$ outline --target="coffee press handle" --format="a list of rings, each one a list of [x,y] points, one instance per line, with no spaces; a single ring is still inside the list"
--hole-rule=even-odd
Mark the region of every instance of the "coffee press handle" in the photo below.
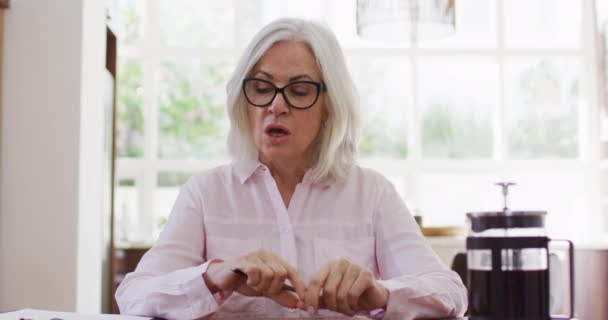
[[[569,268],[570,291],[570,313],[569,317],[570,319],[574,318],[575,309],[574,290],[574,246],[572,241],[564,239],[551,239],[550,242],[566,242],[568,245]]]

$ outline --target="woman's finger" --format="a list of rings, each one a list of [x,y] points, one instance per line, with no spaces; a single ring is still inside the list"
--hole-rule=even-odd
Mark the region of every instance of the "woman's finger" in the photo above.
[[[348,293],[349,305],[356,305],[359,310],[364,309],[369,306],[368,301],[360,301],[364,293],[369,289],[374,287],[374,280],[373,276],[369,270],[364,269],[359,272],[357,279],[355,280]]]
[[[267,293],[271,295],[276,295],[282,291],[283,284],[284,284],[288,274],[284,266],[277,260],[264,260],[265,264],[271,269],[273,273],[273,277],[267,290]]]
[[[298,296],[301,301],[305,300],[305,296],[306,288],[305,284],[303,280],[295,268],[285,262],[284,267],[286,268],[287,272],[287,277],[288,277]]]
[[[382,308],[386,306],[388,302],[389,296],[389,291],[382,285],[374,281],[374,285],[363,293],[360,300],[359,299],[359,304],[366,310],[370,310],[378,308]]]
[[[266,293],[271,284],[274,277],[274,273],[272,269],[267,265],[263,262],[260,266],[261,275],[261,279],[258,285],[254,287],[255,289],[261,293]]]
[[[319,303],[321,291],[330,272],[331,264],[326,264],[311,280],[306,290],[305,297],[306,306],[308,309],[309,313],[314,314],[319,308]]]
[[[332,264],[331,270],[323,288],[323,300],[327,309],[335,311],[339,311],[337,303],[337,290],[340,283],[344,274],[348,268],[351,263],[345,259],[342,259]]]
[[[248,296],[261,296],[261,294],[257,291],[248,285],[246,284],[241,285],[236,291],[243,295]]]
[[[259,258],[255,257],[250,259],[250,267],[245,267],[244,273],[247,273],[248,279],[247,284],[253,288],[260,293],[266,292],[270,285],[274,275],[273,271]],[[255,275],[257,272],[258,276],[258,282],[251,278],[251,275]]]
[[[360,272],[361,268],[354,264],[350,264],[343,276],[341,281],[338,287],[336,299],[339,312],[352,316],[358,309],[357,305],[351,302],[348,295],[352,286],[357,278]]]
[[[278,293],[279,294],[272,295],[268,295],[267,298],[269,298],[275,301],[281,305],[287,308],[293,309],[297,308],[298,302],[300,301],[296,295],[295,293],[288,291],[283,290]]]
[[[257,286],[261,280],[261,271],[260,266],[259,268],[260,263],[257,258],[247,257],[249,258],[243,259],[235,264],[237,268],[244,272],[247,278],[246,284],[251,287]]]
[[[280,285],[282,289],[285,279],[289,279],[297,294],[300,299],[303,300],[305,299],[305,294],[306,288],[305,284],[303,280],[295,268],[292,266],[285,260],[280,257],[269,252],[264,251],[259,255],[263,260],[268,262],[273,260],[273,263],[278,263],[282,267],[275,267],[278,269],[284,269],[287,273]]]

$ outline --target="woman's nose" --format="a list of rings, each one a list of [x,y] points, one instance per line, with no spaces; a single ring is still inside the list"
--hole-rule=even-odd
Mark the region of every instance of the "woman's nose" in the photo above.
[[[270,105],[267,110],[276,116],[278,115],[285,114],[290,110],[288,105],[283,94],[279,92],[278,92],[275,98]]]

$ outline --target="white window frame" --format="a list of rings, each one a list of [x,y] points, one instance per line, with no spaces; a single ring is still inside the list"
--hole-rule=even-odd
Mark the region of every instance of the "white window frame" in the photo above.
[[[498,47],[490,49],[444,49],[404,48],[395,49],[365,48],[345,48],[345,54],[367,55],[376,57],[383,52],[393,55],[401,54],[409,59],[411,67],[413,102],[407,113],[407,138],[409,154],[407,159],[363,159],[359,162],[366,167],[379,168],[394,175],[403,177],[403,183],[415,189],[419,176],[426,173],[489,173],[501,170],[533,170],[537,172],[554,172],[576,170],[597,178],[590,182],[596,186],[589,189],[597,193],[592,198],[597,199],[597,214],[603,215],[603,221],[608,221],[608,190],[602,190],[601,173],[608,173],[608,159],[600,160],[600,112],[598,96],[598,75],[596,69],[597,53],[596,32],[594,22],[594,1],[582,0],[582,45],[580,49],[531,49],[514,50],[505,48],[503,13],[503,0],[498,0],[496,4]],[[499,66],[500,95],[492,116],[493,140],[493,157],[488,159],[430,159],[422,156],[421,147],[417,84],[418,70],[416,61],[421,57],[438,57],[449,58],[457,56],[470,57],[476,55],[496,58]],[[503,132],[505,131],[504,110],[505,106],[504,61],[512,57],[537,57],[552,56],[581,59],[581,94],[589,100],[578,107],[578,157],[574,159],[555,159],[511,160],[506,158]],[[161,60],[168,57],[238,57],[243,48],[223,49],[193,49],[165,48],[156,37],[146,37],[142,47],[121,47],[120,56],[127,58],[141,59],[144,77],[144,157],[139,159],[121,158],[116,159],[116,181],[132,178],[139,189],[139,216],[145,230],[152,230],[152,218],[154,193],[158,172],[165,171],[196,172],[223,164],[227,161],[215,160],[211,161],[201,160],[158,159],[158,105],[156,99],[158,90],[155,86],[154,76]],[[160,34],[159,25],[154,23],[156,14],[153,4],[158,0],[149,0],[147,7],[147,17],[143,17],[147,34]],[[246,14],[235,4],[236,16],[237,43],[245,43],[247,39],[239,39],[239,22]],[[418,195],[414,192],[408,195],[415,203]],[[286,5],[281,8],[286,13]],[[326,12],[325,17],[333,16]]]

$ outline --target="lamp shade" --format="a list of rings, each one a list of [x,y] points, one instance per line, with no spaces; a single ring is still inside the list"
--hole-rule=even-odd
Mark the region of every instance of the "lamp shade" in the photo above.
[[[363,38],[370,40],[379,40],[402,41],[413,43],[421,41],[442,38],[455,31],[455,0],[357,0],[357,34]]]

